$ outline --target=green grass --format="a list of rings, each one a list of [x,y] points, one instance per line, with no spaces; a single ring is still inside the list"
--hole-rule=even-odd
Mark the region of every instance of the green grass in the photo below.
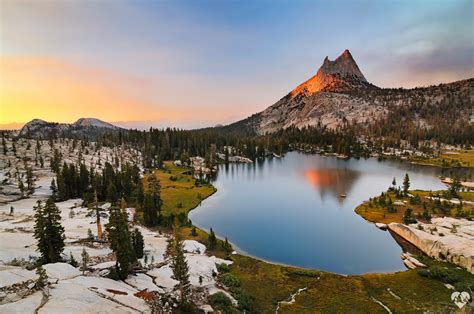
[[[196,181],[191,174],[187,174],[190,168],[178,167],[174,166],[171,161],[165,161],[165,169],[158,169],[153,173],[159,180],[161,187],[161,197],[163,204],[161,209],[164,216],[168,216],[172,213],[176,216],[181,213],[187,214],[199,205],[202,201],[217,191],[212,184],[202,183],[196,185]],[[184,226],[179,228],[178,233],[182,239],[190,239],[198,241],[208,246],[208,233],[196,227],[196,235],[192,236],[192,226]],[[224,241],[218,239],[216,248],[212,250],[208,250],[208,254],[217,256],[223,258],[229,254],[222,247]],[[166,232],[171,232],[173,231],[162,227],[160,229]],[[147,181],[144,177],[145,189]]]
[[[413,216],[420,220],[422,220],[417,216],[422,214],[424,210],[422,203],[426,202],[428,210],[431,216],[451,216],[455,217],[458,213],[455,207],[447,211],[442,211],[438,208],[426,198],[431,194],[436,196],[438,192],[441,196],[447,191],[433,191],[411,190],[410,194],[415,195],[419,195],[421,199],[421,204],[410,204],[410,197],[396,198],[395,193],[391,192],[384,194],[394,201],[406,201],[405,205],[393,205],[397,212],[393,213],[389,212],[386,207],[381,206],[373,201],[373,202],[367,201],[356,207],[355,212],[366,220],[372,222],[386,223],[387,224],[393,222],[403,222],[403,216],[407,208],[411,208],[413,211]],[[470,204],[463,204],[463,212],[469,217],[474,216],[474,206]],[[461,199],[470,201],[474,200],[474,192],[460,192]],[[378,199],[380,197],[376,197],[374,200]]]
[[[415,163],[428,165],[447,168],[454,167],[461,167],[474,168],[474,148],[469,150],[453,151],[443,151],[439,156],[431,158],[427,158],[414,156],[411,156],[409,160]]]
[[[318,313],[325,312],[340,313],[344,312],[357,313],[386,313],[384,309],[373,301],[372,296],[386,305],[394,312],[421,312],[428,310],[435,312],[453,312],[456,308],[450,300],[451,291],[444,287],[443,283],[433,279],[420,276],[415,270],[400,272],[392,274],[370,274],[358,276],[343,276],[319,271],[273,264],[250,257],[238,254],[229,256],[222,248],[222,241],[218,241],[217,249],[206,253],[223,258],[231,258],[234,262],[230,267],[230,273],[239,279],[239,287],[231,289],[235,296],[234,292],[243,291],[253,299],[251,310],[256,313],[274,313],[278,302],[286,300],[299,289],[306,287],[308,288],[297,296],[294,304],[280,306],[280,313]],[[168,161],[166,170],[158,170],[154,173],[160,180],[162,188],[163,212],[166,214],[183,212],[187,213],[198,205],[201,200],[213,194],[216,189],[211,185],[206,185],[195,187],[195,181],[191,175],[183,174],[187,169],[174,166]],[[194,239],[208,246],[208,234],[196,227],[197,236],[191,236],[192,227],[183,227],[178,231],[183,239]],[[472,280],[472,275],[462,270],[464,277]],[[387,289],[389,289],[403,299],[396,299]],[[175,176],[177,180],[170,180],[171,176]],[[179,202],[183,206],[176,206]],[[446,267],[453,267],[447,263]]]
[[[394,312],[404,312],[421,313],[425,310],[436,312],[452,311],[456,309],[450,298],[452,291],[446,288],[443,283],[436,280],[420,276],[416,270],[412,270],[388,274],[368,274],[357,276],[344,276],[323,272],[305,270],[297,268],[267,263],[250,257],[238,255],[232,257],[234,263],[231,267],[231,272],[240,280],[242,288],[255,298],[254,311],[260,313],[274,313],[278,302],[287,299],[300,288],[308,288],[295,298],[296,302],[290,305],[280,305],[280,313],[341,313],[345,312],[356,313],[387,313],[384,309],[373,301],[372,297],[378,300],[387,306]],[[474,276],[462,270],[456,270],[462,273],[463,278],[472,282]],[[455,267],[446,263],[441,263],[445,267],[455,270]],[[391,294],[390,290],[401,299],[400,300]]]
[[[183,173],[190,170],[188,168],[176,167],[170,162],[165,162],[166,167],[155,171],[154,174],[159,180],[161,187],[161,198],[163,202],[162,210],[162,214],[166,216],[173,212],[176,215],[182,212],[186,214],[200,204],[201,201],[213,194],[217,190],[210,184],[200,184],[196,187],[195,180],[191,175]],[[175,177],[175,180],[170,179]],[[146,179],[144,181],[146,184]]]

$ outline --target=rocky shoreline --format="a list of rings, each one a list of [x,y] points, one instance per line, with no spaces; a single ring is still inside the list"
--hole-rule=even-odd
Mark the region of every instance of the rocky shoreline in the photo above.
[[[388,230],[401,237],[419,249],[427,255],[437,260],[446,261],[454,264],[466,269],[469,273],[474,273],[474,222],[469,220],[446,217],[441,218],[433,218],[431,223],[421,223],[409,225],[405,225],[400,223],[392,223],[388,224]]]

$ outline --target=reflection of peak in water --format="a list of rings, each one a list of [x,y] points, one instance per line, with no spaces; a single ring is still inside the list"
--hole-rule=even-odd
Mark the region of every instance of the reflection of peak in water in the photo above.
[[[359,172],[352,169],[346,168],[322,168],[320,169],[312,169],[304,171],[304,175],[308,182],[319,191],[322,197],[329,193],[335,197],[341,202],[345,199],[340,197],[341,194],[349,194],[350,191],[357,178],[359,177]]]

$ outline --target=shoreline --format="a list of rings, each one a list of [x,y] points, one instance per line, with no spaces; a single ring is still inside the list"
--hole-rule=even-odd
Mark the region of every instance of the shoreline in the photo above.
[[[289,267],[303,270],[316,271],[339,276],[347,277],[351,277],[369,275],[383,275],[394,274],[407,271],[409,269],[402,269],[397,271],[377,272],[366,272],[358,274],[346,274],[328,271],[323,269],[287,264],[280,262],[268,260],[254,255],[245,251],[233,243],[231,239],[228,238],[228,242],[232,245],[233,250],[237,253],[231,255],[239,255],[250,258],[269,264],[277,266]],[[197,209],[201,206],[203,202],[213,196],[218,190],[212,183],[208,183],[213,187],[214,191],[206,197],[201,200],[201,202],[192,208],[187,212],[187,217],[190,221],[189,214],[190,212]],[[209,235],[208,230],[202,226],[199,225],[192,222],[192,226],[193,226],[204,232],[208,237]],[[353,212],[363,219],[366,223],[373,224],[356,213],[354,207]],[[216,233],[216,237],[223,242],[225,237],[223,238]],[[329,157],[338,158],[335,156],[326,156]],[[403,253],[403,249],[401,248],[401,249]],[[308,154],[315,155],[310,153]],[[308,153],[302,152],[306,154]],[[318,154],[322,156],[324,155]]]

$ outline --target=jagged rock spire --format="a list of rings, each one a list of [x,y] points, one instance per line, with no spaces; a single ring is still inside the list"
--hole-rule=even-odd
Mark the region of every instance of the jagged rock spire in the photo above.
[[[314,76],[296,88],[291,92],[292,96],[300,93],[311,94],[315,92],[324,90],[335,83],[347,81],[351,81],[352,82],[357,81],[361,83],[368,83],[348,49],[346,49],[342,54],[333,61],[332,61],[326,56],[321,66],[318,70],[315,76]]]

